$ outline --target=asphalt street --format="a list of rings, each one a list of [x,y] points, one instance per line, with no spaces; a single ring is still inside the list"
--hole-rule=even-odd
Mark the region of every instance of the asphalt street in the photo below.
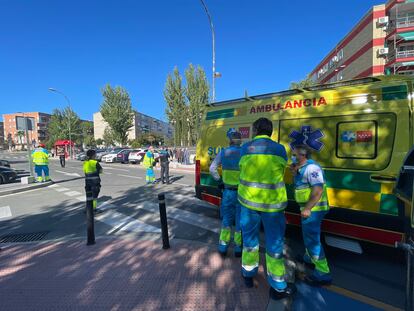
[[[100,238],[121,236],[160,240],[160,226],[157,195],[162,192],[166,194],[169,233],[171,238],[193,240],[213,244],[217,243],[220,224],[217,208],[194,197],[194,173],[170,170],[172,185],[145,185],[145,170],[137,165],[104,163],[100,199],[101,208],[106,211],[96,216],[95,230],[98,242]],[[82,161],[68,161],[65,168],[60,167],[58,160],[50,160],[51,177],[55,184],[48,187],[0,197],[0,237],[8,234],[45,232],[45,239],[73,239],[86,238],[84,181],[82,177]],[[334,276],[334,284],[330,289],[342,293],[351,292],[358,299],[367,301],[379,308],[391,309],[391,307],[404,308],[404,297],[405,275],[403,256],[394,249],[363,244],[364,253],[360,255],[329,247],[325,250]],[[292,258],[304,251],[300,228],[288,228],[286,236],[287,255]],[[12,160],[12,168],[27,169],[27,163],[24,154],[0,154],[0,158]],[[159,168],[156,173],[159,177]]]

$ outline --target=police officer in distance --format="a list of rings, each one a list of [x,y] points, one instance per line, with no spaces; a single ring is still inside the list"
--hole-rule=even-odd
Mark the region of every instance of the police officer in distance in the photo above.
[[[97,208],[99,203],[97,202],[101,186],[101,182],[100,175],[102,172],[102,168],[99,163],[96,159],[96,151],[92,149],[87,151],[86,156],[87,157],[83,164],[83,170],[85,174],[85,188],[87,200],[92,200],[93,209],[95,213],[99,213],[101,211]]]

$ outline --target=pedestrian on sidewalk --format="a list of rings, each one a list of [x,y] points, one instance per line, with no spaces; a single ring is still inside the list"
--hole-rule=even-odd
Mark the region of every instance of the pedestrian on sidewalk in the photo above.
[[[34,167],[36,175],[36,181],[39,182],[43,182],[50,181],[49,170],[48,164],[49,162],[48,152],[44,144],[39,144],[37,148],[32,152],[32,160],[34,164],[35,167]]]
[[[242,267],[242,273],[247,287],[253,287],[253,277],[257,274],[259,265],[259,240],[260,224],[263,223],[265,236],[267,279],[270,286],[269,296],[275,300],[293,295],[296,290],[294,284],[288,284],[285,280],[285,268],[283,255],[285,228],[286,224],[284,210],[287,205],[287,191],[283,180],[287,162],[287,154],[284,146],[271,139],[273,128],[272,122],[266,118],[259,118],[252,125],[253,140],[242,146],[240,164],[240,181],[238,189],[238,198],[241,205],[241,226],[243,242]]]
[[[92,198],[93,209],[95,213],[99,213],[98,204],[98,198],[101,186],[101,182],[100,175],[102,172],[102,168],[99,163],[96,159],[96,151],[90,148],[86,153],[86,159],[83,164],[83,170],[85,174],[85,189],[87,200]]]
[[[61,167],[64,168],[65,166],[65,158],[66,154],[65,149],[63,146],[58,146],[57,149],[57,154],[59,157]]]
[[[234,129],[231,129],[226,133],[229,140],[229,147],[221,150],[210,166],[210,173],[216,181],[219,181],[219,189],[224,188],[222,196],[221,207],[222,222],[219,240],[218,249],[219,253],[224,257],[227,253],[231,238],[231,234],[233,223],[235,223],[234,240],[234,253],[235,257],[241,257],[242,253],[242,241],[240,225],[240,204],[237,198],[237,193],[239,182],[239,164],[241,153],[241,134]],[[222,166],[222,182],[218,171],[218,167]]]
[[[305,277],[305,282],[314,286],[329,285],[332,281],[330,271],[323,247],[320,241],[321,225],[323,219],[329,211],[328,199],[327,197],[326,184],[323,171],[319,164],[311,159],[311,151],[306,145],[298,145],[293,149],[291,171],[294,176],[295,194],[295,201],[299,204],[301,212],[302,233],[306,251],[301,261],[316,266],[312,274]]]
[[[154,167],[156,164],[156,162],[154,156],[154,150],[153,146],[150,146],[147,152],[144,157],[143,162],[143,164],[146,169],[146,183],[149,184],[154,184],[156,183],[155,178]]]
[[[159,156],[159,160],[161,168],[161,180],[162,184],[166,184],[165,183],[169,184],[169,161],[170,155],[168,150],[164,147],[162,147],[162,149],[160,152]]]

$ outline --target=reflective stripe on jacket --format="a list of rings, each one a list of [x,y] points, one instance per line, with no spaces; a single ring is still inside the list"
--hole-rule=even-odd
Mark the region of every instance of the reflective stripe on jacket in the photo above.
[[[285,185],[283,179],[287,161],[286,151],[283,145],[275,142],[265,135],[261,135],[255,137],[252,141],[242,146],[241,158],[239,163],[240,169],[240,183],[238,189],[238,198],[240,203],[244,206],[251,209],[266,212],[272,212],[283,211],[287,205],[287,195]]]
[[[225,186],[232,187],[237,186],[239,183],[240,172],[239,167],[239,163],[241,155],[241,147],[237,146],[231,146],[222,150],[222,174],[223,182]]]
[[[85,181],[86,185],[96,185],[100,183],[101,181],[99,174],[100,173],[98,167],[98,162],[99,161],[91,159],[93,160],[85,160],[83,166],[83,170],[85,174]]]
[[[45,152],[45,149],[41,148],[37,148],[33,151],[32,155],[33,163],[36,165],[48,165],[49,161],[49,160],[47,152]]]
[[[309,200],[311,196],[312,190],[312,185],[308,183],[303,183],[302,180],[307,168],[310,164],[317,165],[319,168],[320,166],[312,160],[308,160],[306,164],[299,169],[298,175],[295,176],[295,199],[299,206],[302,211],[306,204]],[[326,186],[326,181],[323,185],[323,192],[321,197],[314,207],[312,207],[311,211],[324,211],[329,210],[329,207]],[[319,169],[323,172],[322,168]]]

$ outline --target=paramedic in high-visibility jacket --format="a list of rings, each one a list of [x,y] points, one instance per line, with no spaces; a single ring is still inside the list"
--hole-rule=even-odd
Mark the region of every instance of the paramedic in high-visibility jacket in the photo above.
[[[264,227],[266,252],[267,281],[270,285],[269,298],[278,299],[294,295],[296,289],[295,285],[285,281],[285,268],[283,255],[284,239],[286,224],[284,210],[287,205],[287,194],[283,179],[287,163],[287,154],[284,146],[270,139],[273,129],[272,122],[266,118],[260,118],[253,123],[253,140],[243,145],[239,164],[240,170],[240,178],[238,190],[238,198],[241,205],[241,226],[243,242],[242,265],[242,273],[246,287],[253,287],[253,276],[257,275],[259,264],[259,242],[260,222]]]
[[[154,167],[156,164],[156,162],[154,156],[154,148],[151,146],[150,146],[144,157],[143,161],[143,165],[146,169],[146,183],[149,184],[155,184],[156,182],[155,178]]]
[[[240,225],[240,204],[237,198],[237,193],[239,181],[239,165],[241,149],[241,134],[232,128],[227,133],[227,137],[229,138],[230,146],[221,150],[212,163],[210,167],[210,173],[216,181],[220,181],[220,176],[218,173],[218,168],[221,164],[222,170],[222,183],[224,187],[222,196],[221,209],[222,221],[218,249],[219,253],[224,257],[227,253],[231,238],[231,234],[233,223],[235,223],[234,240],[234,253],[235,257],[241,257],[242,253],[242,241]]]
[[[83,164],[83,169],[85,176],[85,188],[87,200],[92,200],[92,204],[94,212],[98,214],[98,202],[97,202],[101,186],[101,182],[100,175],[102,172],[102,167],[96,159],[96,150],[91,149],[86,152],[87,157]]]
[[[45,144],[39,144],[37,148],[32,152],[32,160],[35,166],[34,169],[37,177],[36,180],[38,182],[45,182],[50,180],[48,162],[49,164],[48,152],[45,148]]]
[[[299,204],[301,212],[302,233],[306,251],[303,257],[304,262],[316,266],[312,274],[305,277],[305,281],[311,285],[317,286],[331,284],[332,278],[323,247],[320,242],[321,224],[323,219],[329,210],[325,179],[322,168],[314,160],[310,159],[311,155],[310,149],[304,145],[298,145],[293,149],[291,170],[294,176],[295,194],[295,201]]]

